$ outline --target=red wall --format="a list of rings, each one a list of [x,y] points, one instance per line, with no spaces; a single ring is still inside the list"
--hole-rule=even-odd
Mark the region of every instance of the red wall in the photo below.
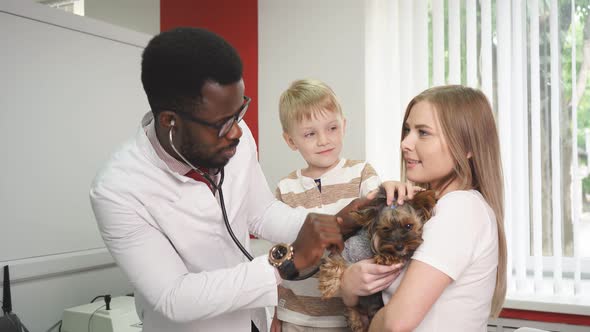
[[[164,31],[179,26],[189,26],[205,28],[220,35],[236,48],[240,55],[244,66],[244,78],[246,89],[245,94],[253,99],[244,118],[248,124],[257,143],[258,143],[258,34],[258,0],[160,0],[160,30]]]

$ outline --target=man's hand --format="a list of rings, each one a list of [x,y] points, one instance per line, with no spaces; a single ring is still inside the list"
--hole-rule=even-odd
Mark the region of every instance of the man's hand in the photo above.
[[[351,212],[360,210],[368,206],[374,196],[372,197],[368,196],[368,197],[359,198],[355,199],[337,213],[335,217],[339,217],[343,221],[340,225],[343,236],[346,238],[355,233],[361,226],[357,222],[355,218],[351,214]]]
[[[313,213],[309,213],[306,218],[299,232],[296,240],[292,244],[294,252],[294,264],[298,271],[304,270],[312,266],[317,265],[324,253],[325,249],[336,250],[340,253],[344,247],[340,226],[341,220],[339,222],[335,216]]]

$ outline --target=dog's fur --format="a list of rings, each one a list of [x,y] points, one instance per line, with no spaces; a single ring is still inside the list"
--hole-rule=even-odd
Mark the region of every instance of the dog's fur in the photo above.
[[[371,249],[372,253],[366,253],[367,257],[359,257],[355,260],[365,259],[373,257],[377,264],[388,265],[408,262],[415,251],[422,242],[423,224],[430,219],[436,202],[434,191],[430,190],[422,191],[415,194],[413,199],[398,206],[386,206],[386,194],[384,188],[380,187],[379,193],[367,208],[354,213],[355,219],[366,231],[359,234]],[[337,294],[340,288],[341,276],[348,265],[355,262],[345,260],[341,255],[335,254],[325,259],[320,267],[319,286],[323,298],[330,298]],[[367,331],[371,319],[384,304],[381,297],[381,292],[368,296],[359,297],[359,303],[356,307],[348,308],[345,314],[349,325],[354,332]]]

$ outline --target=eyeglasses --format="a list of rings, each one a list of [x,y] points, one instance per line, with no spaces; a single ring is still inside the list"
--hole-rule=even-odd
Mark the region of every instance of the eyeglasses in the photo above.
[[[243,118],[246,112],[251,101],[251,97],[243,96],[244,102],[237,112],[222,123],[212,123],[199,119],[188,113],[182,112],[177,112],[178,115],[187,119],[188,120],[207,126],[214,128],[218,130],[218,137],[222,137],[226,135],[230,130],[235,123],[239,123]]]

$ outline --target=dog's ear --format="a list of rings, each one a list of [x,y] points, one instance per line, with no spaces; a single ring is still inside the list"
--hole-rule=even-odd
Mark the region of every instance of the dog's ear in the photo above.
[[[351,214],[356,221],[358,225],[365,226],[371,223],[377,215],[379,210],[374,206],[370,206],[360,210],[351,212]]]
[[[413,199],[408,203],[415,209],[423,223],[430,219],[432,216],[433,210],[436,204],[435,191],[433,190],[425,190],[416,193]]]
[[[386,191],[381,185],[377,194],[375,198],[369,202],[367,206],[361,210],[355,211],[351,213],[356,220],[359,225],[365,226],[371,223],[379,213],[386,204]]]
[[[379,210],[385,206],[386,205],[387,195],[385,188],[383,186],[379,186],[378,191],[375,197],[371,202],[370,205],[376,206]]]

